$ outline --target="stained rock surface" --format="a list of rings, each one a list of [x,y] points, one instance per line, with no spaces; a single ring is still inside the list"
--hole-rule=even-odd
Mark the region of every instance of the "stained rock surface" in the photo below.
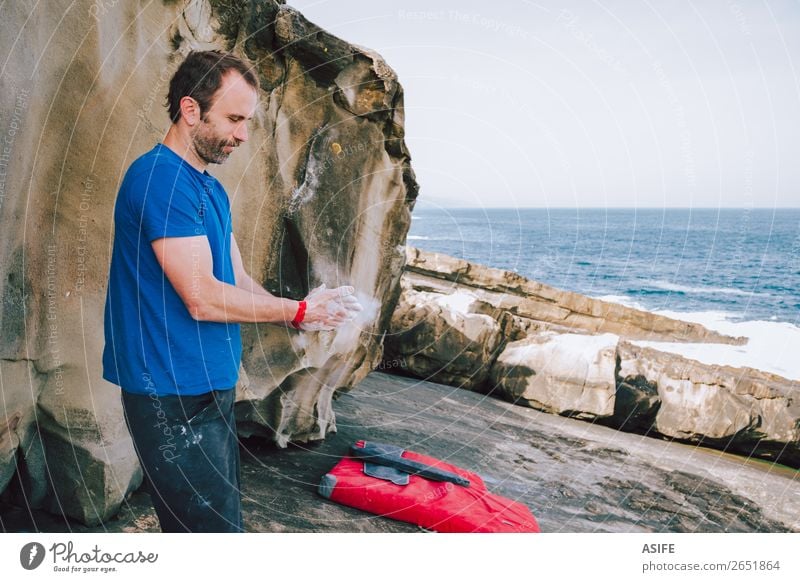
[[[243,326],[244,356],[236,413],[243,435],[260,435],[278,443],[321,439],[336,429],[331,400],[334,391],[350,389],[380,362],[380,342],[399,294],[398,282],[405,259],[404,242],[417,189],[404,140],[403,90],[391,68],[376,53],[347,43],[312,24],[291,7],[273,0],[187,0],[139,3],[81,0],[40,3],[12,2],[3,8],[2,53],[6,58],[0,81],[0,129],[3,133],[0,262],[0,492],[17,503],[49,509],[93,525],[111,517],[142,478],[123,420],[118,388],[102,380],[103,312],[111,247],[114,200],[126,167],[164,137],[170,123],[164,105],[170,76],[191,49],[229,49],[252,65],[260,83],[260,105],[248,139],[224,166],[209,168],[227,189],[233,210],[234,230],[248,273],[273,293],[298,299],[323,281],[329,286],[355,284],[365,310],[361,319],[336,333],[303,334],[270,325]]]

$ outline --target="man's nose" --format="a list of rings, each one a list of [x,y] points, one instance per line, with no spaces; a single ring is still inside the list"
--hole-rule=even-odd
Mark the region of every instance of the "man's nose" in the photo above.
[[[248,140],[248,135],[247,128],[245,123],[241,123],[236,129],[233,135],[234,138],[240,142],[244,142]]]

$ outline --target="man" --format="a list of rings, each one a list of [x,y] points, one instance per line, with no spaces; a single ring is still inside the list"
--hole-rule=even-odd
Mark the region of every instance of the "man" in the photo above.
[[[241,355],[240,322],[264,322],[288,325],[305,330],[332,329],[343,323],[358,306],[349,287],[329,290],[317,289],[301,302],[273,296],[247,275],[232,229],[229,200],[223,186],[205,170],[210,163],[223,164],[236,147],[248,139],[247,124],[256,110],[258,95],[256,78],[246,64],[233,56],[215,51],[192,52],[180,66],[169,84],[168,105],[172,125],[163,141],[132,163],[119,190],[114,213],[115,233],[105,311],[104,378],[120,386],[126,422],[147,481],[162,531],[242,532],[238,449],[233,409]]]

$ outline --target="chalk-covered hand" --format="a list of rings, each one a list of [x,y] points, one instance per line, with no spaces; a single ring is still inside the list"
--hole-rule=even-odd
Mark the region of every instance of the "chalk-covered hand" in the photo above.
[[[341,304],[346,309],[347,313],[345,321],[353,321],[363,309],[363,308],[355,295],[349,294],[341,297]]]
[[[304,319],[299,328],[304,331],[325,331],[334,329],[351,319],[351,311],[348,306],[354,306],[353,301],[358,302],[352,295],[354,291],[353,287],[347,286],[331,289],[327,289],[324,283],[310,292],[305,299],[307,307]]]

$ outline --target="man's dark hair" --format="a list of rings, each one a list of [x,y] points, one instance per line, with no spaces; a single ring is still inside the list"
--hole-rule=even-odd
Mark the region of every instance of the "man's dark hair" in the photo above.
[[[167,99],[167,104],[171,121],[176,124],[180,117],[180,100],[186,96],[192,97],[199,103],[201,114],[205,115],[212,105],[212,97],[220,86],[223,78],[230,71],[235,71],[242,75],[249,84],[257,89],[258,82],[251,68],[239,58],[228,53],[213,50],[209,51],[191,51],[171,79]]]

